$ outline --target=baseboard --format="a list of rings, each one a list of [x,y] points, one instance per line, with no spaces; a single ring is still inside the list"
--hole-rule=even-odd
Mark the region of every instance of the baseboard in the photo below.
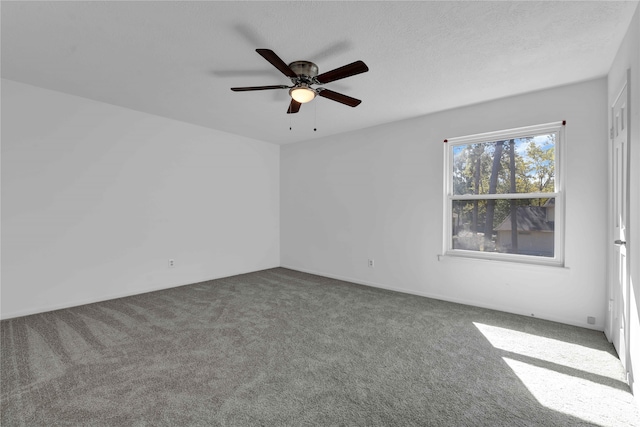
[[[445,295],[417,291],[361,279],[308,269],[290,265],[280,265],[280,267],[362,285],[434,299],[455,303],[500,311],[529,317],[528,313],[520,312],[504,307],[489,304],[479,303],[475,301],[449,297]],[[174,284],[160,287],[151,287],[130,292],[118,293],[96,298],[75,301],[53,306],[13,312],[6,316],[2,312],[0,319],[2,320],[47,312],[52,311],[121,298],[167,289],[190,285],[197,283],[229,277],[278,267],[277,265],[250,271],[241,271],[203,279],[195,282]],[[579,323],[571,320],[543,314],[536,314],[536,318],[594,330],[603,331],[603,329],[597,326]]]
[[[372,287],[393,291],[419,296],[460,304],[499,311],[523,316],[530,317],[530,313],[522,312],[505,307],[495,305],[480,303],[476,301],[454,298],[444,295],[425,292],[421,292],[371,281],[367,281],[356,278],[338,275],[330,273],[312,270],[289,265],[281,265],[281,267],[307,273],[335,279]],[[603,328],[596,325],[592,325],[576,322],[570,319],[561,318],[543,313],[539,313],[534,317],[536,318],[574,326],[603,332]]]
[[[145,288],[130,292],[116,293],[96,298],[83,299],[67,302],[63,304],[55,305],[48,307],[43,307],[13,312],[5,316],[4,312],[0,316],[0,320],[4,320],[31,315],[43,313],[75,307],[83,305],[96,303],[121,298],[174,288],[225,278],[279,267],[278,264],[270,267],[260,268],[256,270],[248,271],[241,271],[234,273],[221,275],[200,280],[194,282],[173,284],[165,286]]]

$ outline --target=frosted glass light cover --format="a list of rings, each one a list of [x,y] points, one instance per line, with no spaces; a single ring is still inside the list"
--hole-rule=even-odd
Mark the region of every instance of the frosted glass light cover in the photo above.
[[[306,88],[293,88],[290,92],[291,97],[296,101],[300,103],[306,103],[314,99],[316,94],[312,89]]]

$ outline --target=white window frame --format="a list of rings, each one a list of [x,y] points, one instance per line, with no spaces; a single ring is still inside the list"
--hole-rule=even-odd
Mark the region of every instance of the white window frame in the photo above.
[[[443,251],[444,255],[458,257],[516,262],[541,265],[564,266],[564,236],[565,220],[564,169],[564,154],[566,142],[564,121],[550,123],[451,138],[445,140],[444,149],[444,218]],[[453,195],[453,164],[452,147],[458,145],[491,142],[537,135],[546,133],[557,133],[557,138],[554,149],[555,163],[554,192],[538,193],[459,195]],[[476,251],[453,248],[452,229],[452,209],[453,201],[460,200],[514,199],[517,198],[555,198],[554,251],[554,257]]]

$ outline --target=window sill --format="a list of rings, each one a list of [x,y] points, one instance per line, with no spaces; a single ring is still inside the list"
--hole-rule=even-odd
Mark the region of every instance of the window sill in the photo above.
[[[569,270],[570,268],[560,261],[555,260],[535,259],[524,259],[520,256],[506,255],[497,257],[490,254],[478,253],[464,251],[462,252],[447,252],[443,254],[437,254],[438,262],[449,262],[449,260],[454,260],[454,262],[463,262],[467,261],[491,264],[498,264],[506,266],[513,266],[539,268],[550,268],[558,270]]]

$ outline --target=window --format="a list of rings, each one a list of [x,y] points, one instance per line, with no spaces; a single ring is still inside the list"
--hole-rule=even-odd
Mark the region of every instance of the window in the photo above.
[[[564,143],[564,122],[548,124],[448,139],[445,145],[445,218],[444,246],[445,254],[451,255],[546,264],[563,265],[563,197],[561,155]]]

